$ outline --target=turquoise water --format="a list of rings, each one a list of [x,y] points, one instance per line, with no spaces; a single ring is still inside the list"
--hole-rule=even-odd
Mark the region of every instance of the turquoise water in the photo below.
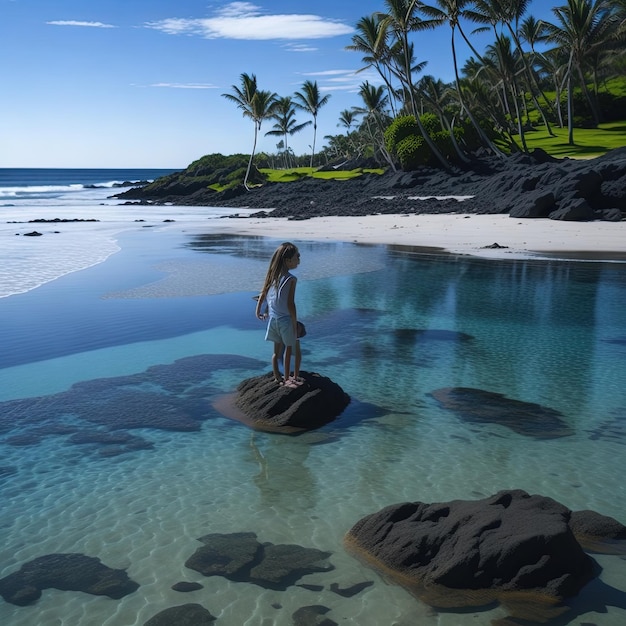
[[[302,606],[323,604],[334,622],[370,626],[487,624],[506,613],[503,609],[436,612],[350,557],[343,548],[343,536],[358,519],[390,503],[419,500],[429,502],[486,497],[502,489],[517,488],[551,497],[574,509],[592,509],[625,521],[626,390],[622,380],[626,356],[626,265],[545,261],[494,261],[452,256],[421,255],[406,248],[303,242],[296,302],[309,334],[303,341],[303,369],[329,376],[351,394],[352,404],[336,422],[296,438],[255,432],[218,414],[211,404],[243,379],[269,370],[270,346],[263,341],[263,324],[254,318],[254,300],[276,240],[141,232],[121,236],[121,250],[99,265],[65,276],[29,292],[0,299],[0,499],[0,578],[32,559],[51,553],[76,552],[100,558],[109,567],[125,569],[140,588],[119,600],[71,591],[45,590],[38,601],[24,608],[0,601],[0,623],[15,625],[140,625],[164,608],[191,602],[203,604],[223,625],[292,624],[291,614]],[[299,583],[321,586],[321,591],[294,585],[284,592],[201,574],[184,566],[205,534],[255,531],[260,542],[296,544],[331,552],[332,572],[308,574]],[[466,419],[440,405],[431,394],[449,387],[474,388],[559,411],[561,431]],[[569,617],[557,623],[616,625],[626,623],[626,561],[615,556],[593,555],[604,570],[573,602]],[[331,591],[332,582],[343,588],[367,581],[374,584],[347,598]],[[186,594],[170,589],[178,581],[199,582],[204,588]]]

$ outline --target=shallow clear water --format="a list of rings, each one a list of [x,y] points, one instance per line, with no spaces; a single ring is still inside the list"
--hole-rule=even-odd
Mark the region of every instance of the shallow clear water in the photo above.
[[[45,553],[79,552],[100,558],[108,567],[125,568],[140,589],[119,600],[51,589],[28,608],[0,602],[0,623],[23,626],[59,624],[140,625],[164,608],[191,602],[205,605],[222,625],[291,624],[295,609],[321,603],[335,622],[363,625],[483,625],[506,614],[503,608],[437,613],[346,554],[342,537],[358,519],[394,502],[482,498],[503,489],[517,488],[554,498],[572,509],[592,509],[626,523],[623,460],[626,449],[626,391],[622,381],[626,355],[626,265],[540,261],[498,262],[461,257],[420,255],[397,247],[298,242],[302,255],[297,294],[299,316],[307,325],[302,368],[333,378],[354,400],[339,420],[311,433],[293,437],[254,432],[217,414],[211,403],[246,378],[269,370],[270,346],[263,341],[263,324],[254,318],[254,300],[276,241],[247,237],[191,237],[175,232],[123,234],[119,251],[99,265],[65,276],[29,292],[0,299],[0,440],[1,466],[0,578]],[[321,592],[294,585],[284,592],[202,575],[184,566],[202,535],[254,531],[261,542],[297,544],[331,552],[334,571],[307,575],[299,582],[324,586]],[[469,421],[442,407],[430,394],[447,387],[476,388],[560,411],[559,436],[545,426],[531,432],[494,423]],[[558,623],[616,625],[626,622],[626,561],[615,556],[594,555],[604,571],[574,602],[570,617]],[[105,433],[111,427],[135,437],[121,443],[71,443],[75,433]],[[343,588],[365,581],[375,583],[349,599],[332,592],[332,582]],[[153,427],[161,410],[165,419],[195,429],[187,432]],[[170,589],[177,581],[199,581],[204,589],[184,594]],[[614,590],[601,596],[601,583]]]

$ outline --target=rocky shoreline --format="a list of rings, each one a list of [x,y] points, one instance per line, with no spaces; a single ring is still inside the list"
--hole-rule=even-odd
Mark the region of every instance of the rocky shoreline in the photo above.
[[[271,216],[298,219],[326,216],[360,216],[376,214],[439,214],[444,213],[507,214],[516,218],[547,218],[559,220],[582,221],[599,220],[620,221],[626,217],[626,146],[590,160],[554,159],[539,149],[530,154],[516,154],[504,159],[493,157],[477,158],[465,169],[456,168],[449,172],[433,168],[425,168],[410,172],[364,173],[358,177],[346,180],[324,180],[308,178],[286,183],[266,183],[247,191],[242,187],[220,192],[195,184],[187,171],[158,180],[149,185],[134,188],[113,196],[133,204],[145,204],[247,208],[260,209],[253,217]]]

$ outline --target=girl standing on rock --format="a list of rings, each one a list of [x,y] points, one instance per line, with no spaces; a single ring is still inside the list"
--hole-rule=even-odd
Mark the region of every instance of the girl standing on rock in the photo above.
[[[265,340],[274,342],[274,350],[272,358],[272,367],[275,380],[278,384],[293,388],[302,384],[299,374],[301,356],[299,348],[295,299],[297,278],[289,272],[296,268],[300,261],[300,254],[297,247],[293,243],[284,242],[273,253],[266,276],[263,288],[258,299],[256,307],[256,318],[263,320],[268,319]],[[284,377],[280,375],[279,364],[281,356],[284,356]],[[295,357],[294,375],[290,377],[290,370],[292,352]],[[268,309],[263,310],[266,304]]]

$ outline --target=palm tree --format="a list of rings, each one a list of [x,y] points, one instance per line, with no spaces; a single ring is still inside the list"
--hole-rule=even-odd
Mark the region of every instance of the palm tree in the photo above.
[[[389,100],[389,96],[385,94],[383,86],[375,86],[366,81],[360,85],[359,94],[364,104],[364,108],[357,108],[357,111],[365,114],[364,122],[373,145],[373,153],[380,152],[385,160],[391,167],[393,171],[397,171],[392,158],[385,147],[384,132],[386,125],[387,116],[385,109]]]
[[[256,148],[258,133],[261,127],[262,121],[271,115],[276,98],[276,94],[269,91],[262,91],[257,89],[257,80],[255,74],[249,75],[243,72],[240,76],[240,86],[235,85],[231,85],[232,93],[226,93],[221,96],[233,102],[242,110],[243,116],[251,118],[254,124],[254,142],[243,183],[246,190],[250,190],[247,184]]]
[[[551,79],[555,92],[555,96],[554,107],[556,111],[558,124],[560,128],[564,127],[561,103],[561,95],[565,87],[568,69],[568,55],[563,49],[557,48],[553,48],[535,56],[535,64],[540,74]]]
[[[315,152],[315,148],[317,127],[317,118],[320,108],[326,104],[330,98],[330,93],[322,97],[316,81],[307,80],[302,86],[301,91],[296,92],[294,96],[295,106],[311,114],[313,118],[313,125],[314,131],[310,167],[313,168],[313,160]]]
[[[554,135],[547,118],[535,95],[535,90],[539,90],[530,67],[527,61],[518,36],[518,27],[519,21],[527,10],[530,0],[474,0],[475,10],[466,12],[466,16],[473,21],[486,24],[490,24],[497,36],[496,26],[500,24],[507,29],[518,53],[522,64],[522,69],[526,79],[528,90],[534,105],[542,119],[548,133]]]
[[[608,44],[610,40],[614,35],[614,22],[610,18],[611,14],[609,4],[604,0],[566,0],[567,4],[563,6],[553,8],[552,10],[557,19],[557,24],[546,22],[545,27],[547,40],[568,51],[569,55],[568,72],[568,119],[569,143],[573,146],[573,96],[571,88],[571,78],[574,71],[577,73],[581,89],[589,104],[594,121],[596,125],[600,122],[600,112],[587,87],[585,75],[585,68],[587,60],[599,48]]]
[[[389,13],[380,13],[384,27],[393,30],[403,57],[401,80],[405,86],[413,114],[419,129],[430,150],[445,169],[449,169],[449,165],[422,124],[415,102],[415,97],[412,78],[413,68],[413,48],[408,39],[409,33],[421,28],[434,27],[433,23],[422,22],[416,14],[420,3],[416,0],[385,0],[385,5]]]
[[[347,109],[340,112],[339,123],[337,126],[342,126],[346,128],[348,133],[349,133],[353,125],[356,120],[358,113],[353,109]]]
[[[265,133],[265,135],[278,136],[283,137],[283,149],[285,157],[285,167],[289,167],[287,160],[289,155],[288,136],[291,136],[300,131],[311,123],[311,120],[297,125],[295,118],[296,113],[294,104],[292,98],[288,96],[287,97],[277,98],[271,114],[270,118],[276,120],[273,129]]]
[[[388,22],[384,21],[379,13],[375,13],[370,16],[361,17],[355,27],[357,33],[352,38],[352,44],[345,49],[363,53],[362,61],[366,64],[359,72],[372,67],[376,70],[387,87],[390,98],[390,104],[393,114],[396,115],[395,98],[395,92],[392,86],[388,63],[390,52],[388,43],[389,35]]]
[[[456,31],[459,27],[459,20],[464,14],[466,6],[470,0],[436,0],[437,6],[422,6],[422,11],[428,16],[437,24],[441,24],[448,23],[451,30],[451,46],[455,76],[455,84],[457,92],[457,96],[461,107],[461,112],[465,111],[483,144],[496,155],[505,156],[489,138],[480,126],[464,100],[459,73],[456,51],[455,36]],[[467,159],[461,152],[457,145],[452,128],[450,132],[451,139],[459,156],[462,160],[467,161]]]
[[[511,47],[511,41],[506,35],[498,34],[494,45],[488,46],[486,57],[499,76],[504,100],[507,101],[507,87],[510,87],[512,99],[515,111],[515,117],[518,127],[518,132],[524,151],[528,152],[518,101],[520,94],[517,77],[520,70],[519,65],[519,57]]]

